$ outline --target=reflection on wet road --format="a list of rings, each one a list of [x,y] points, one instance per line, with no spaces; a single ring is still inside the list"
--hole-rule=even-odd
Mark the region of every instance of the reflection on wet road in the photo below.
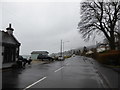
[[[25,90],[29,89],[30,88],[104,88],[104,84],[101,78],[97,72],[97,71],[94,67],[91,59],[85,58],[81,56],[76,56],[65,60],[66,61],[57,61],[47,64],[32,64],[31,66],[27,66],[26,69],[15,70],[11,70],[3,72],[3,88],[22,88]]]

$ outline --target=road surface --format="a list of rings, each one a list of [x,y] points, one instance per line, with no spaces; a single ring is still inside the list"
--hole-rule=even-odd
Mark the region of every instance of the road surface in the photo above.
[[[65,61],[55,61],[47,64],[43,64],[37,63],[38,64],[33,64],[30,66],[26,66],[26,68],[24,69],[15,70],[11,70],[3,71],[2,84],[2,88],[20,88],[24,90],[28,90],[32,88],[106,88],[107,86],[108,85],[104,83],[104,81],[99,74],[97,70],[90,59],[80,56],[76,56],[63,60]]]

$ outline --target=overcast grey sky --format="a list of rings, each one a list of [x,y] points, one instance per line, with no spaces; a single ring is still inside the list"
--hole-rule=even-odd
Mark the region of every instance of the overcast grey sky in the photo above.
[[[20,54],[30,54],[32,51],[37,50],[46,50],[50,52],[51,53],[55,53],[60,51],[60,40],[62,39],[65,43],[65,50],[75,49],[76,48],[86,46],[93,45],[96,43],[92,41],[86,42],[84,42],[77,28],[78,23],[80,20],[80,2],[3,2],[2,5],[2,25],[1,29],[5,29],[8,25],[8,23],[12,23],[13,28],[15,29],[14,32],[15,37],[20,41],[21,45],[20,50]],[[70,42],[65,42],[67,41],[69,41]]]

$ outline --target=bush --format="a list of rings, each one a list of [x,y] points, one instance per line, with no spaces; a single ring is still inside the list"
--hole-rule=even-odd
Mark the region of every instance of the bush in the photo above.
[[[65,59],[68,58],[72,57],[70,56],[64,56]]]
[[[109,64],[116,65],[120,65],[120,51],[112,50],[113,51],[109,51],[104,53],[100,53],[97,58],[98,61],[104,64]]]

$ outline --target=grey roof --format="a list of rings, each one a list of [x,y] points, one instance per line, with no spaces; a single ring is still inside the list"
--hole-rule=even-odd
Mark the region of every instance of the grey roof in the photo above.
[[[48,54],[50,52],[44,51],[35,51],[31,52],[31,54]]]
[[[13,34],[11,35],[10,36],[7,32],[1,31],[0,32],[2,32],[2,43],[5,44],[9,44],[20,45],[19,41],[15,38]]]

